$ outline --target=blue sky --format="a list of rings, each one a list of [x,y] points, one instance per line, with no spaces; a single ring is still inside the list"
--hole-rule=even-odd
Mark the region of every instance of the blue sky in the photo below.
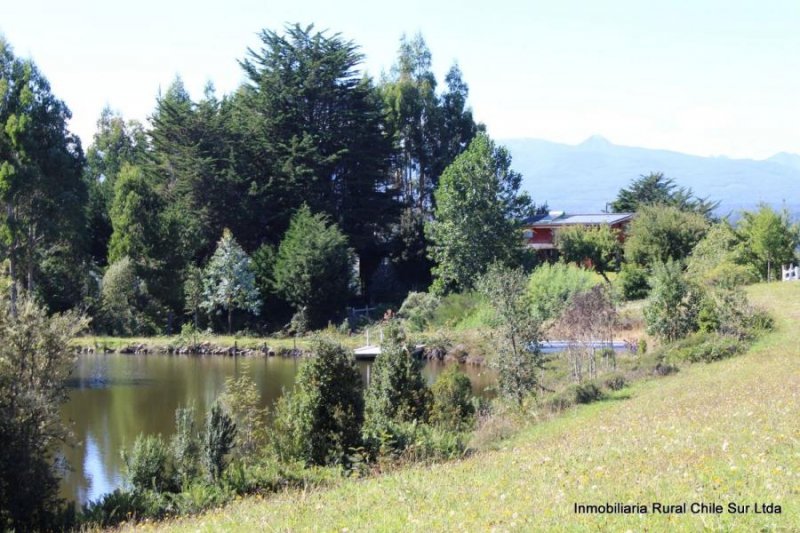
[[[432,51],[435,69],[440,76],[457,60],[471,89],[470,104],[495,138],[533,137],[575,144],[596,133],[620,144],[668,149],[701,155],[764,158],[780,151],[800,153],[800,1],[675,0],[655,2],[621,0],[450,2],[411,0],[393,3],[309,0],[283,1],[229,0],[225,2],[150,0],[115,2],[97,0],[2,2],[0,29],[20,56],[32,57],[73,112],[72,127],[88,145],[101,109],[107,104],[130,118],[145,120],[154,107],[156,94],[179,73],[194,97],[199,98],[206,82],[211,79],[220,94],[232,91],[243,79],[236,60],[245,56],[247,47],[258,46],[257,32],[262,28],[278,29],[287,23],[311,24],[338,32],[360,44],[366,57],[365,69],[375,77],[392,66],[401,34],[422,33]]]

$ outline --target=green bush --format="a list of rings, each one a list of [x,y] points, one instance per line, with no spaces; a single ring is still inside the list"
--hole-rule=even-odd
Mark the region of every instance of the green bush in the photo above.
[[[372,456],[376,456],[382,461],[404,461],[413,462],[446,460],[462,456],[466,449],[466,434],[431,425],[414,420],[415,421],[391,421],[382,426],[379,432],[370,433],[368,445]]]
[[[665,347],[665,360],[670,363],[691,362],[712,362],[728,358],[743,352],[747,347],[742,341],[734,337],[710,333],[698,333]]]
[[[575,393],[575,399],[578,404],[588,404],[602,399],[603,393],[600,387],[594,381],[589,381],[575,386],[574,395]]]
[[[140,520],[147,518],[159,518],[164,514],[165,500],[163,495],[149,490],[131,492],[120,489],[116,490],[103,496],[99,500],[91,502],[84,506],[78,520],[82,524],[107,528],[115,526],[123,522],[128,522]]]
[[[436,326],[456,329],[460,329],[459,324],[467,320],[481,309],[484,308],[483,300],[479,294],[475,292],[467,292],[463,293],[452,293],[440,299],[439,303],[432,316],[431,323]]]
[[[472,394],[471,383],[468,377],[458,370],[456,366],[452,365],[447,368],[437,379],[432,388],[433,400],[430,419],[432,424],[451,430],[458,430],[471,427],[474,421],[475,408],[472,401]]]
[[[433,318],[437,307],[439,303],[439,298],[435,295],[423,292],[410,292],[399,309],[398,315],[402,318],[406,319],[412,330],[419,331],[423,330],[430,322]]]
[[[585,291],[602,282],[601,278],[588,271],[578,267],[561,263],[552,264],[546,263],[535,269],[529,277],[527,289],[527,296],[532,314],[540,321],[544,321],[556,318],[573,295]]]
[[[614,391],[618,391],[622,389],[627,385],[625,377],[621,374],[617,373],[613,373],[605,377],[604,382],[604,386],[609,390]]]
[[[139,434],[129,454],[123,450],[122,456],[125,467],[126,478],[133,488],[134,492],[142,492],[150,490],[160,493],[173,488],[173,468],[169,446],[165,442],[160,435],[147,435]]]
[[[360,445],[364,411],[363,383],[351,351],[332,341],[317,339],[312,349],[314,356],[301,365],[294,392],[283,396],[276,405],[271,444],[282,462],[298,461],[311,465],[339,464],[346,462],[349,450]]]
[[[175,467],[176,481],[180,486],[187,486],[199,476],[200,446],[200,437],[195,428],[195,407],[191,405],[187,407],[176,409],[176,432],[172,439],[171,445],[173,458]]]
[[[637,343],[636,350],[637,355],[643,355],[647,353],[648,348],[647,341],[644,339],[639,339]]]
[[[701,290],[684,276],[681,263],[670,259],[667,263],[659,263],[653,266],[653,276],[651,280],[652,289],[643,311],[647,326],[648,333],[668,342],[672,342],[680,339],[697,330],[698,326],[697,317],[702,300]]]
[[[376,358],[371,371],[371,381],[365,393],[365,429],[373,434],[391,421],[403,422],[416,420],[426,421],[429,414],[431,393],[421,372],[422,363],[414,357],[409,350],[404,332],[395,320],[384,329],[384,341],[381,346],[381,352]]]
[[[646,298],[649,292],[650,288],[648,281],[649,274],[646,269],[638,265],[631,263],[627,263],[623,265],[617,278],[617,282],[619,285],[624,299],[629,301]]]
[[[589,381],[584,383],[570,385],[563,390],[551,396],[548,400],[546,404],[552,412],[558,412],[577,404],[588,404],[602,399],[604,395],[600,387],[593,381]]]

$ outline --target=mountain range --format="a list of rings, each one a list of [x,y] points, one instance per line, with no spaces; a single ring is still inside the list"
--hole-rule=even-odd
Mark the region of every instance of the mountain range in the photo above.
[[[498,144],[508,147],[513,159],[512,168],[523,175],[522,189],[529,192],[537,205],[547,203],[550,209],[579,213],[603,211],[608,203],[615,199],[619,190],[638,177],[653,172],[661,172],[681,186],[690,187],[697,196],[720,202],[717,214],[736,216],[741,210],[754,208],[763,201],[778,209],[786,207],[795,218],[800,217],[800,155],[782,152],[764,160],[696,156],[672,151],[615,145],[601,136],[593,136],[576,146],[537,139],[523,138],[499,140]]]

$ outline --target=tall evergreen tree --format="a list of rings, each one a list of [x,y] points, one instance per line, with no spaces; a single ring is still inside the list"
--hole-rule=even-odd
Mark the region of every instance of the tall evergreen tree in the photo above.
[[[666,178],[663,173],[654,172],[647,175],[643,175],[633,181],[629,187],[621,189],[616,200],[610,204],[613,212],[637,212],[643,207],[650,205],[665,205],[675,207],[681,210],[699,214],[710,219],[714,210],[718,207],[719,203],[710,201],[706,198],[700,198],[695,196],[691,188],[678,186],[672,178]]]
[[[241,62],[250,82],[240,93],[239,103],[247,109],[250,119],[241,123],[247,128],[244,158],[252,162],[247,176],[251,183],[251,194],[268,200],[271,219],[265,227],[281,232],[287,227],[290,215],[304,202],[315,212],[328,214],[348,237],[361,260],[362,276],[366,280],[382,254],[381,238],[389,222],[396,218],[394,192],[386,181],[390,143],[383,130],[381,105],[370,79],[361,76],[357,68],[364,59],[356,45],[337,34],[332,35],[296,25],[287,28],[283,35],[265,29],[260,35],[261,49],[249,51],[249,57]]]
[[[273,270],[275,292],[299,310],[306,308],[312,326],[319,326],[341,314],[351,293],[354,266],[352,250],[348,246],[347,237],[322,213],[313,214],[305,204],[295,215],[279,247]]]

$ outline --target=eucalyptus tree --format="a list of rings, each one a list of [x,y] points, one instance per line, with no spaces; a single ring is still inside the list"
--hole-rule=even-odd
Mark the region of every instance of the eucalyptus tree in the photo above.
[[[36,277],[50,248],[60,244],[78,252],[83,248],[84,208],[88,194],[81,173],[84,158],[79,139],[68,130],[67,123],[72,116],[67,106],[52,93],[48,82],[33,62],[15,57],[10,46],[4,38],[0,37],[0,203],[3,213],[0,223],[0,254],[8,263],[11,305],[15,309],[17,297],[17,284],[23,280],[28,291],[34,290]]]
[[[125,165],[141,165],[147,160],[148,142],[143,125],[136,121],[125,121],[121,115],[106,107],[102,111],[97,123],[97,130],[93,137],[92,143],[87,150],[84,174],[89,193],[88,208],[88,221],[89,247],[92,257],[97,264],[102,265],[106,263],[108,252],[108,244],[113,230],[110,218],[110,211],[114,196],[114,187],[117,179]]]
[[[399,192],[403,210],[396,228],[392,256],[400,277],[407,285],[417,290],[426,288],[430,281],[430,271],[433,266],[427,256],[428,243],[424,231],[424,222],[431,217],[435,202],[434,192],[443,171],[468,145],[482,126],[475,123],[467,101],[469,91],[458,65],[452,65],[445,78],[446,89],[442,93],[436,92],[439,85],[432,70],[432,54],[421,34],[409,38],[404,35],[401,39],[397,59],[389,74],[383,77],[379,86],[386,116],[386,126],[391,135],[394,147],[389,171],[392,182]]]

